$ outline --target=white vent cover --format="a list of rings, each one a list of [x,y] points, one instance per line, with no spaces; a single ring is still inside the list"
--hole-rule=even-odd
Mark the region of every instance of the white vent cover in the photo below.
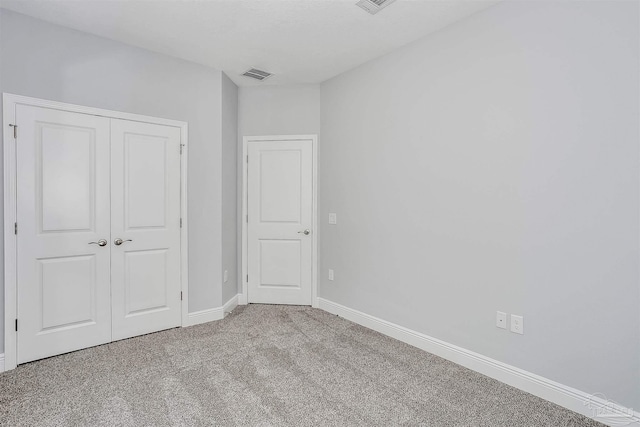
[[[244,76],[253,78],[262,81],[273,75],[271,73],[261,70],[253,68],[252,68],[241,74]]]
[[[360,7],[369,13],[373,15],[377,13],[384,8],[396,0],[360,0],[356,5]]]

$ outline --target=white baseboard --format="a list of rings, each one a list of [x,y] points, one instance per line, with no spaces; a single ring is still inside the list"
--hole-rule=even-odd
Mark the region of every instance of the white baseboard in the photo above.
[[[187,318],[187,325],[183,326],[192,326],[213,321],[220,320],[224,318],[224,307],[216,307],[214,308],[208,309],[190,313],[188,313]]]
[[[230,313],[238,304],[238,300],[239,294],[234,296],[221,307],[217,307],[213,308],[190,313],[187,316],[187,324],[182,326],[192,326],[213,321],[222,320],[226,313]]]
[[[0,372],[4,372],[5,370],[5,356],[3,352],[1,355],[0,353]]]
[[[327,300],[322,298],[318,298],[319,308],[326,311],[401,341],[495,379],[603,423],[612,426],[640,426],[640,413],[608,400],[601,394],[590,394],[559,383],[443,341],[378,318]]]
[[[223,315],[225,315],[231,312],[238,306],[239,294],[236,294],[228,301],[223,305]]]
[[[240,293],[239,295],[238,293],[238,305],[247,305],[248,303],[248,298],[246,293],[244,294]]]

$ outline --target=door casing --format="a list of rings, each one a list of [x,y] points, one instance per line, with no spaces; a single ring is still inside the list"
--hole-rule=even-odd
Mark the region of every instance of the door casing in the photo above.
[[[241,219],[242,225],[241,239],[242,257],[241,277],[242,281],[242,293],[238,295],[238,304],[243,305],[248,304],[248,284],[247,280],[248,268],[248,225],[247,220],[248,210],[248,143],[258,142],[299,141],[303,140],[312,142],[312,165],[313,169],[312,174],[312,198],[313,202],[312,213],[312,225],[313,229],[312,236],[312,307],[317,308],[318,304],[317,282],[318,274],[318,236],[319,232],[318,227],[318,165],[317,161],[318,143],[317,135],[313,134],[307,135],[280,135],[258,136],[243,136],[242,165],[242,215]]]
[[[70,104],[7,93],[3,93],[3,143],[4,165],[4,330],[4,371],[14,369],[17,365],[17,333],[16,329],[17,309],[17,242],[14,226],[19,221],[16,217],[17,195],[16,176],[17,176],[15,128],[10,125],[15,123],[15,113],[16,105],[26,105],[86,114],[110,118],[170,126],[179,128],[182,147],[181,165],[180,206],[182,225],[180,232],[181,289],[182,293],[181,318],[182,326],[188,326],[188,225],[187,202],[188,126],[186,122]]]

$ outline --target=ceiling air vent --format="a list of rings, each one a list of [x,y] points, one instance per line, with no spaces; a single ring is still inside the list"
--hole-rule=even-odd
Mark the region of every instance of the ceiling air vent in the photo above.
[[[355,4],[360,7],[369,13],[373,15],[377,13],[384,8],[396,0],[360,0]]]
[[[257,69],[253,68],[252,68],[241,74],[244,76],[253,78],[262,81],[273,75],[271,73]]]

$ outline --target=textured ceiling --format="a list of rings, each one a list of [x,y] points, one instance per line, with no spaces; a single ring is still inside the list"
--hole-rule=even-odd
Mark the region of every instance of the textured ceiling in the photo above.
[[[225,71],[238,85],[318,83],[435,31],[500,1],[468,0],[399,0],[373,16],[356,6],[356,0],[116,0],[1,0],[0,6],[50,22],[213,67]],[[263,69],[276,75],[261,83],[239,75],[251,67]]]

